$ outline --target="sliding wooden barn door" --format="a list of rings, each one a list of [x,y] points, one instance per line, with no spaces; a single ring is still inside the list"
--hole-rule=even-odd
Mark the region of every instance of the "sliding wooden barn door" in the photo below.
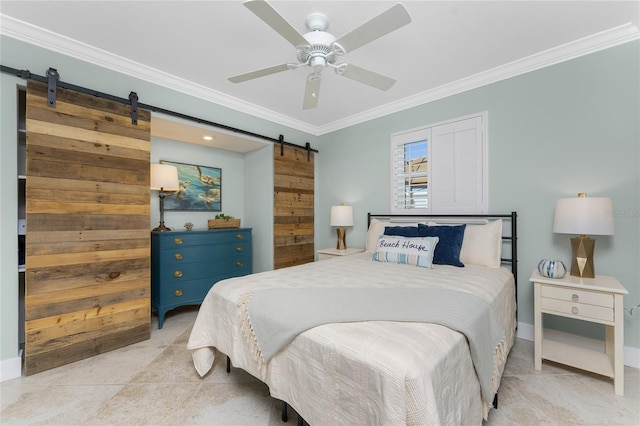
[[[25,375],[32,374],[150,338],[150,233],[149,228],[150,112],[138,110],[138,125],[131,124],[130,106],[58,88],[56,108],[47,107],[47,86],[29,81],[27,89],[26,267],[25,314]]]
[[[282,157],[280,152],[281,148],[277,143],[274,147],[274,269],[297,265],[314,261],[314,157],[313,152],[308,153],[307,151],[291,147],[284,147]]]

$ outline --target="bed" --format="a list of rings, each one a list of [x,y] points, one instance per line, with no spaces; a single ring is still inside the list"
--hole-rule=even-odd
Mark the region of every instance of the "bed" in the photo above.
[[[365,252],[222,281],[214,285],[202,304],[187,345],[198,373],[203,377],[212,367],[216,354],[225,354],[236,368],[242,368],[268,385],[271,395],[291,406],[311,425],[345,424],[408,425],[439,424],[481,424],[497,401],[497,392],[507,356],[515,338],[517,257],[516,216],[514,212],[508,215],[412,216],[368,215],[369,227]],[[316,326],[294,331],[267,356],[264,333],[261,344],[252,330],[261,317],[294,324],[286,318],[307,317],[299,312],[331,311],[317,292],[326,290],[330,306],[354,306],[353,310],[364,309],[363,315],[370,315],[368,293],[372,295],[408,293],[410,300],[389,301],[389,306],[417,303],[414,294],[432,301],[432,295],[456,298],[442,310],[445,314],[457,310],[466,297],[488,307],[482,311],[502,334],[497,345],[489,345],[493,355],[489,366],[478,361],[478,345],[496,338],[471,337],[468,331],[437,319],[433,322],[384,316],[367,319],[347,316],[335,320],[321,318]],[[398,240],[407,246],[409,241],[436,241],[431,248],[431,264],[420,266],[418,258],[385,251],[384,245],[397,245]],[[280,304],[265,317],[254,316],[251,322],[249,305],[272,300],[258,295],[269,295],[272,290]],[[321,308],[310,310],[298,296],[310,292]],[[465,267],[451,265],[450,250],[455,261],[463,263]],[[448,249],[446,253],[435,251],[439,247]],[[419,236],[413,236],[417,227],[421,231]]]

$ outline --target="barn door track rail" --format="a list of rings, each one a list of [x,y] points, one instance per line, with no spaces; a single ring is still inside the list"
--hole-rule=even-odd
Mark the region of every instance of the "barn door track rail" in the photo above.
[[[53,68],[49,68],[46,72],[46,76],[42,76],[32,73],[28,70],[22,70],[2,65],[0,65],[0,72],[14,75],[24,79],[36,81],[47,84],[48,90],[48,107],[56,108],[56,89],[59,87],[64,89],[68,89],[131,106],[131,114],[132,124],[137,125],[138,109],[140,108],[186,120],[226,130],[232,132],[268,141],[274,143],[280,144],[281,148],[281,156],[285,145],[291,147],[307,151],[308,161],[311,152],[318,153],[318,150],[311,148],[309,142],[306,142],[304,146],[285,141],[283,134],[275,138],[207,120],[159,107],[151,105],[140,103],[136,92],[130,92],[129,98],[123,98],[102,92],[61,81],[59,72]]]

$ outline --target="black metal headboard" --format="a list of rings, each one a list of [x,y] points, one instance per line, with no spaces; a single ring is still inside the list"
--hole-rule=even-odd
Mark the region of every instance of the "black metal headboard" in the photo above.
[[[502,237],[503,243],[509,243],[512,250],[502,250],[503,256],[501,259],[502,263],[509,264],[515,281],[515,287],[516,307],[517,305],[517,291],[518,281],[517,264],[518,260],[517,253],[517,212],[514,211],[509,214],[458,214],[444,215],[440,214],[430,215],[412,215],[376,214],[368,213],[367,224],[370,225],[372,219],[399,223],[406,222],[419,222],[432,219],[436,221],[454,224],[471,224],[475,222],[481,223],[492,220],[500,219],[511,222],[510,228],[503,225]],[[510,230],[510,235],[507,233]],[[510,255],[505,256],[505,253]]]

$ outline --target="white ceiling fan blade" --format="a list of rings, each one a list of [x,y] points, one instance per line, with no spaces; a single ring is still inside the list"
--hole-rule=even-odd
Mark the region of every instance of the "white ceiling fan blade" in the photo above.
[[[262,77],[280,72],[290,70],[289,66],[287,64],[283,64],[262,69],[239,75],[228,78],[228,80],[234,83],[238,83],[253,79]]]
[[[250,0],[242,3],[257,16],[277,32],[295,47],[309,44],[304,37],[281,15],[267,2],[263,0]]]
[[[385,76],[363,68],[350,64],[346,64],[346,66],[335,70],[338,74],[348,78],[376,88],[385,91],[391,88],[394,84],[395,80]]]
[[[320,75],[313,73],[307,79],[305,90],[303,105],[303,110],[309,109],[313,109],[317,107],[321,78],[320,80]]]
[[[336,50],[344,50],[344,53],[352,51],[397,29],[411,22],[411,19],[406,9],[402,4],[398,3],[385,11],[344,35],[337,39],[334,44],[339,46]]]

